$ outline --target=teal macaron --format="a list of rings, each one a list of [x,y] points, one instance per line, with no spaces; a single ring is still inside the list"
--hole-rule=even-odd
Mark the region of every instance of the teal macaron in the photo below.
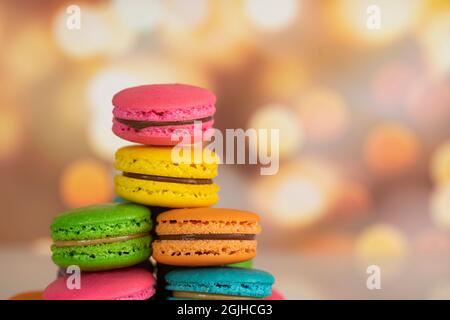
[[[270,273],[261,270],[230,267],[219,267],[215,268],[186,268],[176,269],[168,273],[165,277],[167,285],[165,289],[173,291],[171,299],[206,299],[210,300],[239,299],[260,299],[271,295],[274,278]]]
[[[56,217],[51,224],[51,235],[53,242],[51,249],[53,262],[63,268],[73,265],[77,266],[83,271],[100,271],[131,266],[147,260],[151,254],[151,239],[150,232],[152,228],[151,213],[147,207],[129,203],[119,204],[115,203],[89,206],[68,211]]]

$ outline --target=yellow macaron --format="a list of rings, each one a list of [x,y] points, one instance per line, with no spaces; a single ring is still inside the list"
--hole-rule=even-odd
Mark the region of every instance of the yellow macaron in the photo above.
[[[210,150],[187,147],[179,149],[169,147],[147,146],[128,146],[117,150],[115,157],[115,168],[122,173],[115,176],[115,191],[117,195],[127,200],[146,205],[174,208],[211,206],[218,201],[218,194],[219,186],[211,181],[217,175],[218,157]]]

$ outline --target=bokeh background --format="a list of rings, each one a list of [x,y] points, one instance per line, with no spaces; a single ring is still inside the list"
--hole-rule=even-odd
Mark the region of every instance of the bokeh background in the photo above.
[[[49,223],[62,210],[113,199],[113,155],[116,148],[126,144],[111,133],[111,96],[120,89],[137,84],[175,82],[194,84],[212,89],[218,97],[216,123],[217,128],[279,128],[281,137],[281,165],[277,176],[259,176],[259,166],[222,165],[217,181],[222,187],[219,206],[248,209],[261,214],[264,231],[259,238],[259,255],[254,264],[275,274],[278,288],[289,298],[450,298],[450,2],[446,0],[356,0],[328,1],[306,0],[206,0],[14,1],[0,2],[0,165],[1,171],[0,258],[0,297],[4,298],[21,290],[43,288],[54,276],[55,269],[49,261]],[[366,269],[371,263],[381,266],[382,290],[368,290]],[[381,28],[373,31],[367,27],[368,7],[374,4],[381,9]],[[70,30],[66,26],[71,4],[81,7],[81,30]]]

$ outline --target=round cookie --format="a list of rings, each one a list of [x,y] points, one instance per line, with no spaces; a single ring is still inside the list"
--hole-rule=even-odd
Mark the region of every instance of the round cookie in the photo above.
[[[93,273],[81,273],[80,278],[80,289],[69,289],[67,285],[68,277],[59,277],[46,288],[43,296],[45,300],[146,300],[153,296],[155,292],[155,279],[151,273],[141,268],[127,268],[109,271],[105,271]]]
[[[195,86],[179,84],[159,84],[157,85],[146,85],[128,88],[115,94],[112,101],[114,106],[113,132],[118,136],[129,141],[149,145],[176,145],[181,140],[172,141],[171,137],[177,130],[181,130],[190,135],[189,143],[201,141],[205,138],[204,132],[213,126],[213,116],[215,112],[215,106],[216,98],[213,93],[208,90]],[[198,131],[194,126],[194,122],[198,123]]]
[[[172,299],[194,299],[217,300],[259,299],[267,297],[271,295],[271,289],[274,282],[274,277],[270,274],[264,271],[253,269],[222,267],[217,268],[193,268],[185,269],[183,268],[174,270],[168,273],[165,278],[167,283],[166,290],[172,290]]]
[[[257,244],[254,236],[260,232],[259,216],[253,213],[238,210],[213,208],[176,209],[164,212],[157,217],[156,232],[156,238],[152,245],[153,249],[153,258],[159,263],[177,266],[217,266],[249,260],[255,257]]]
[[[218,194],[219,186],[211,181],[217,174],[218,158],[212,151],[194,148],[182,149],[178,158],[172,154],[172,148],[152,146],[128,146],[117,150],[115,157],[115,168],[123,173],[115,176],[115,191],[120,197],[129,201],[146,205],[171,208],[211,206],[218,201]]]
[[[68,211],[55,218],[51,225],[51,235],[54,242],[51,248],[53,262],[61,267],[65,268],[71,265],[78,265],[82,271],[92,271],[105,270],[130,266],[147,260],[151,253],[150,245],[151,241],[150,233],[152,226],[149,208],[135,204],[129,203],[125,204],[106,204],[89,206]]]

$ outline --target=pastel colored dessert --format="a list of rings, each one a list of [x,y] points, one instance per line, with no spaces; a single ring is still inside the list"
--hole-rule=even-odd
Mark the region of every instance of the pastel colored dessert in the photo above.
[[[205,131],[213,127],[216,97],[207,89],[189,85],[177,84],[159,84],[157,85],[146,85],[128,88],[121,91],[114,95],[112,102],[114,106],[113,132],[118,136],[129,141],[149,145],[174,145],[180,142],[180,138],[173,140],[173,134],[181,131],[190,135],[189,143],[205,140]],[[198,128],[194,134],[194,122],[198,122]]]
[[[80,289],[68,288],[67,283],[68,277],[59,277],[46,288],[43,295],[44,300],[146,300],[153,296],[155,292],[155,279],[151,273],[141,268],[126,268],[108,271],[104,271],[92,273],[81,273],[80,278]]]
[[[248,260],[246,261],[235,263],[225,265],[228,267],[235,267],[246,268],[251,269],[253,266],[253,260]]]
[[[152,243],[153,249],[153,258],[159,263],[177,266],[216,266],[245,261],[254,258],[256,254],[257,242],[255,238],[256,234],[260,233],[259,216],[253,213],[230,209],[206,208],[178,209],[167,211],[159,215],[156,220],[156,240]]]
[[[264,271],[253,269],[222,267],[217,268],[201,268],[177,269],[170,272],[165,277],[167,282],[166,289],[172,291],[172,299],[194,299],[217,300],[242,300],[261,299],[271,295],[271,289],[274,282],[274,277],[270,274]]]
[[[272,289],[272,294],[269,296],[264,298],[264,300],[285,300],[285,297],[277,290],[273,288]]]
[[[186,151],[186,157],[176,158],[172,156],[172,148],[152,146],[128,146],[117,150],[115,157],[115,168],[123,173],[115,176],[115,191],[120,197],[129,201],[146,205],[172,208],[209,206],[215,204],[218,200],[218,194],[219,186],[211,180],[217,175],[218,157],[210,151],[192,148],[183,149],[182,154]]]
[[[51,225],[51,235],[54,243],[51,248],[53,262],[63,268],[73,265],[78,265],[82,271],[92,271],[105,270],[130,266],[147,260],[151,253],[150,245],[151,241],[150,232],[152,228],[152,222],[150,216],[150,209],[136,204],[126,203],[128,204],[109,204],[95,205],[68,211],[55,218]]]
[[[43,292],[41,291],[31,291],[27,292],[23,292],[15,295],[9,298],[9,300],[43,300]]]

